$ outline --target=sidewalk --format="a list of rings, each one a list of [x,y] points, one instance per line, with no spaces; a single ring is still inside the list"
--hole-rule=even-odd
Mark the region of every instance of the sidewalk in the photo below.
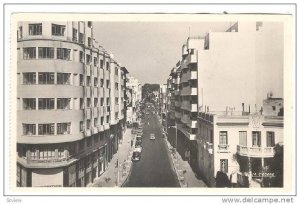
[[[131,158],[133,150],[133,147],[131,147],[131,142],[134,138],[131,134],[131,128],[127,128],[125,132],[124,131],[123,140],[119,142],[121,143],[119,145],[119,149],[117,153],[113,155],[113,157],[109,163],[107,168],[105,172],[99,177],[94,180],[95,181],[87,186],[91,187],[120,187],[126,180],[130,173],[132,163]],[[118,180],[118,170],[117,166],[118,156],[119,158],[119,183]]]
[[[187,161],[184,161],[180,155],[171,145],[167,139],[167,137],[165,137],[165,141],[167,145],[172,161],[173,165],[181,187],[207,187],[203,180],[197,178],[195,174]],[[165,132],[162,130],[161,121],[159,117],[158,120],[160,123],[160,124],[162,132],[163,133]]]

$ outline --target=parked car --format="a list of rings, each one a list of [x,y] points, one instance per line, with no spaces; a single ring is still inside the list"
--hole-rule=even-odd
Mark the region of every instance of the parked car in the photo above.
[[[141,152],[137,151],[134,151],[132,157],[132,161],[139,161],[141,158]]]

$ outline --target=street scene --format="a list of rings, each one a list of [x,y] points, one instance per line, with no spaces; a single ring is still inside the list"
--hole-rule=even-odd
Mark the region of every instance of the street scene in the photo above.
[[[205,21],[196,15],[190,20],[182,14],[183,21],[134,21],[130,22],[80,21],[42,21],[38,19],[27,21],[18,21],[15,30],[17,38],[16,56],[17,68],[15,75],[17,79],[16,164],[16,187],[74,187],[103,188],[107,187],[124,188],[152,187],[161,188],[284,188],[284,127],[285,101],[283,93],[284,53],[284,23],[280,21],[244,20],[212,22]]]

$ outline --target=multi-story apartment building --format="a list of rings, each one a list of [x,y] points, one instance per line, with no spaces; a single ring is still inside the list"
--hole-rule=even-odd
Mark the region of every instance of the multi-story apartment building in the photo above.
[[[166,103],[167,85],[168,84],[162,84],[161,86],[160,84],[159,95],[159,105],[158,112],[161,118],[163,127],[164,127],[164,131],[166,131],[166,112],[167,114],[166,108],[167,104]]]
[[[182,48],[182,57],[177,76],[172,68],[171,74],[173,79],[180,78],[180,96],[175,99],[180,103],[180,111],[174,112],[177,116],[176,124],[178,132],[177,136],[178,150],[184,158],[188,158],[193,169],[205,176],[208,183],[213,185],[216,172],[225,169],[224,165],[228,164],[228,176],[232,173],[231,163],[229,157],[246,149],[237,150],[239,131],[247,131],[249,141],[250,135],[256,138],[258,134],[269,135],[273,131],[276,136],[275,143],[281,142],[283,121],[282,117],[271,119],[275,121],[275,125],[270,122],[265,108],[276,111],[283,103],[279,100],[271,101],[276,105],[268,106],[271,97],[264,101],[267,94],[271,92],[279,98],[283,98],[283,24],[274,22],[240,22],[232,24],[225,32],[208,32],[204,37],[189,37]],[[229,149],[230,154],[224,152],[227,147],[222,146],[228,133],[228,146],[234,149]],[[233,129],[233,124],[244,128],[230,132],[226,127]],[[248,115],[245,115],[245,109],[248,109]],[[219,138],[223,138],[221,142],[219,144]],[[179,150],[182,145],[184,151]],[[260,138],[266,142],[266,138]],[[256,151],[263,151],[263,148]]]
[[[122,127],[125,107],[123,102],[125,85],[123,79],[125,72],[119,65],[94,39],[92,22],[22,22],[18,22],[17,65],[17,75],[18,79],[17,94],[17,186],[85,186],[103,173],[108,163],[118,148],[118,141],[122,136]]]
[[[129,103],[127,106],[127,121],[128,125],[130,125],[135,122],[137,122],[137,116],[136,111],[139,104],[142,100],[142,86],[140,82],[136,78],[132,76],[128,76],[127,83],[127,91],[128,99],[131,99],[127,102]]]

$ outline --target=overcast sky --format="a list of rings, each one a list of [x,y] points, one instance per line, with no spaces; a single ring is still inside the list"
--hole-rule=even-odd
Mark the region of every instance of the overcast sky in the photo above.
[[[186,41],[189,35],[189,27],[191,36],[204,36],[209,30],[216,31],[224,31],[230,26],[230,22],[224,23],[210,22],[208,23],[202,22],[122,22],[94,22],[94,37],[109,53],[113,53],[114,57],[121,65],[126,67],[132,76],[136,77],[142,83],[157,83],[161,84],[166,83],[170,71],[181,58],[181,47]]]

